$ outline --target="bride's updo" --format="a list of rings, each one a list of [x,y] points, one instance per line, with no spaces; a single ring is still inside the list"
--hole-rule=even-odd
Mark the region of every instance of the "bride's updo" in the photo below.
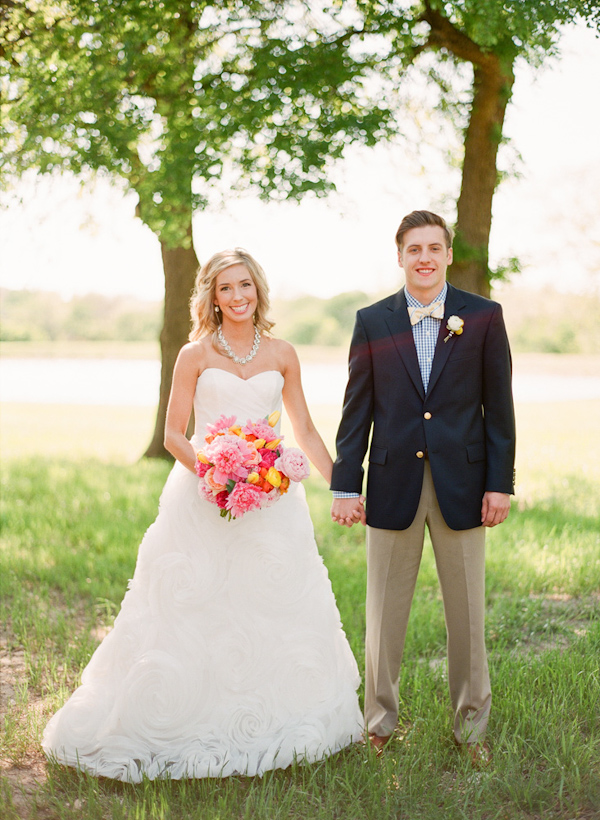
[[[253,317],[255,326],[262,332],[269,332],[274,325],[267,315],[270,307],[269,290],[265,274],[262,268],[248,252],[241,247],[216,253],[202,266],[197,276],[190,304],[192,327],[189,337],[190,341],[195,341],[209,334],[213,334],[216,343],[216,332],[221,320],[221,313],[215,311],[214,301],[216,288],[216,279],[222,271],[236,264],[242,264],[248,271],[257,289],[257,306]]]

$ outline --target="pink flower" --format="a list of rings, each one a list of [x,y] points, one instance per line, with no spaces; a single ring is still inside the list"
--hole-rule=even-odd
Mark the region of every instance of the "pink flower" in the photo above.
[[[221,509],[225,509],[226,507],[228,496],[229,495],[226,491],[222,491],[217,494],[214,499],[217,505]]]
[[[198,495],[208,501],[214,503],[215,496],[210,488],[202,477],[198,484]]]
[[[204,455],[215,466],[214,477],[215,483],[224,485],[230,480],[245,479],[250,471],[245,465],[245,460],[251,459],[253,447],[244,440],[235,435],[223,435],[217,437],[212,443],[207,445],[204,450]]]
[[[262,499],[263,493],[253,485],[244,483],[238,483],[229,494],[225,508],[231,512],[232,517],[237,518],[250,511],[259,509],[262,505]]]
[[[254,435],[258,439],[264,439],[266,442],[274,440],[277,436],[273,428],[269,425],[267,420],[261,420],[254,422],[248,420],[246,424],[242,429],[242,432],[247,435]]]
[[[210,464],[206,464],[197,460],[195,464],[195,471],[197,475],[201,478],[205,476],[211,466]]]
[[[267,508],[272,506],[279,500],[281,496],[279,492],[273,489],[270,493],[263,493],[262,498],[262,507]]]
[[[205,484],[209,487],[213,494],[216,495],[226,489],[226,484],[223,482],[217,482],[215,479],[215,468],[211,466],[204,477]]]
[[[256,450],[254,446],[250,446],[250,455],[246,458],[244,463],[246,467],[258,467],[261,463],[261,457],[260,452]]]
[[[227,433],[230,427],[234,426],[236,420],[236,416],[225,417],[225,415],[221,415],[213,424],[207,423],[206,428],[209,434],[213,435],[217,435],[221,433]]]
[[[280,470],[293,481],[300,481],[306,478],[310,475],[310,468],[307,456],[300,450],[296,448],[286,448],[274,464],[275,469]]]
[[[263,448],[258,451],[261,457],[261,467],[269,468],[275,466],[275,463],[278,457],[277,452]]]

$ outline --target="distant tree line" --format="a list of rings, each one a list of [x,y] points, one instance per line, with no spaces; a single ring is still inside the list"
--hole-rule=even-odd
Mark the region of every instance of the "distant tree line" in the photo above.
[[[347,346],[350,340],[357,310],[373,302],[373,297],[361,291],[352,291],[338,294],[328,299],[307,295],[287,300],[275,300],[273,306],[273,317],[276,322],[275,334],[297,345]]]
[[[162,321],[163,303],[158,301],[146,301],[124,296],[109,297],[97,294],[76,295],[67,301],[55,293],[35,290],[18,290],[0,289],[0,341],[49,341],[70,340],[103,341],[110,340],[133,341],[155,341],[158,337]],[[298,345],[346,345],[349,341],[356,311],[373,300],[372,296],[360,291],[337,294],[329,300],[307,295],[292,299],[274,301],[272,313],[276,324],[276,334]]]
[[[57,341],[61,340],[88,341],[112,340],[135,341],[156,340],[160,331],[162,320],[162,306],[160,302],[148,302],[129,297],[109,297],[97,294],[87,294],[64,300],[56,293],[42,291],[1,289],[0,294],[0,341]]]
[[[123,296],[109,297],[97,294],[89,294],[65,300],[55,293],[41,291],[0,289],[0,342],[21,341],[157,341],[161,326],[163,306],[161,301],[145,301]],[[499,297],[504,306],[512,349],[517,352],[600,354],[600,297],[575,294],[563,294],[547,290],[538,295],[539,307],[528,308],[529,302],[519,291]],[[273,300],[271,316],[276,323],[274,334],[297,345],[348,346],[357,310],[374,301],[378,296],[360,291],[340,293],[328,299],[306,294],[295,298]]]

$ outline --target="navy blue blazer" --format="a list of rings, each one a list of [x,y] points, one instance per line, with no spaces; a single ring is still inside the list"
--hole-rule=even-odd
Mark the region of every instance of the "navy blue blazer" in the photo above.
[[[363,493],[363,460],[369,450],[367,489],[367,523],[374,528],[402,530],[410,526],[417,511],[422,485],[425,456],[429,459],[437,497],[445,521],[454,531],[481,526],[481,501],[485,491],[514,493],[515,424],[511,384],[512,371],[510,351],[500,304],[484,298],[448,285],[444,316],[437,341],[427,393],[424,391],[403,288],[394,295],[357,312],[349,359],[349,378],[345,395],[342,418],[336,441],[337,455],[330,489]],[[448,333],[446,322],[452,314],[464,319],[463,333],[444,341]]]

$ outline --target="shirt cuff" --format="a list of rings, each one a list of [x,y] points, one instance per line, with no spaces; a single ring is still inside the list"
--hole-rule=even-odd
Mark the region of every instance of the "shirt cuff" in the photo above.
[[[341,491],[333,490],[332,492],[333,498],[359,498],[359,493]]]

